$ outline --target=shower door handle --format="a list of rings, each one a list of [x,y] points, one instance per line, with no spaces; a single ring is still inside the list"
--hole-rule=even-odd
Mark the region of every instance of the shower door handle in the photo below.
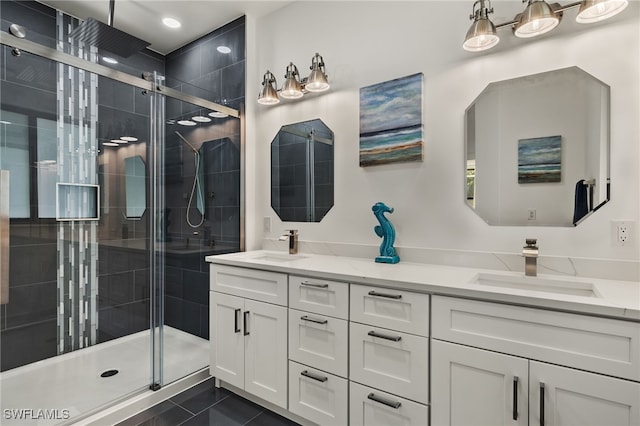
[[[9,301],[9,226],[10,222],[9,215],[9,211],[10,207],[9,202],[9,170],[0,170],[0,304],[7,304]]]

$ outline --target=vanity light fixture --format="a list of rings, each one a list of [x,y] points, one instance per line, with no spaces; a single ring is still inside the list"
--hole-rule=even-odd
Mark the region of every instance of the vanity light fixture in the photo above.
[[[489,0],[476,0],[473,6],[473,11],[470,18],[473,22],[466,35],[463,48],[468,51],[475,52],[489,49],[498,44],[499,38],[495,30],[504,27],[511,27],[515,35],[520,38],[529,38],[544,34],[554,29],[560,22],[565,11],[573,8],[580,7],[575,20],[579,23],[591,23],[610,18],[625,9],[628,4],[628,0],[583,0],[568,4],[563,6],[557,3],[549,4],[543,0],[521,0],[527,4],[524,11],[516,15],[512,21],[496,24],[489,19],[489,14],[494,13]]]
[[[274,75],[268,70],[263,77],[262,88],[258,96],[258,103],[265,105],[274,105],[280,103],[280,97],[286,99],[293,100],[302,98],[304,94],[311,92],[323,92],[330,88],[323,58],[320,54],[316,53],[312,59],[309,76],[301,79],[298,69],[292,62],[286,67],[284,84],[281,89],[277,89],[277,83]]]
[[[269,70],[263,76],[262,88],[259,94],[258,99],[258,103],[265,105],[274,105],[279,103],[280,101],[278,96],[276,87],[277,85],[275,77]]]

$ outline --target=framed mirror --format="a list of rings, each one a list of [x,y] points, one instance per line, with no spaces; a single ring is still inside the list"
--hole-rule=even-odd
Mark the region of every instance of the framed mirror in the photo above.
[[[125,166],[125,215],[127,219],[140,219],[146,211],[146,166],[141,156],[137,155],[124,158]]]
[[[271,205],[282,221],[311,222],[320,222],[334,204],[334,133],[319,119],[312,120],[283,126],[271,142]]]
[[[533,226],[576,226],[608,201],[610,192],[609,171],[610,87],[576,66],[489,84],[465,111],[465,203],[490,225]]]

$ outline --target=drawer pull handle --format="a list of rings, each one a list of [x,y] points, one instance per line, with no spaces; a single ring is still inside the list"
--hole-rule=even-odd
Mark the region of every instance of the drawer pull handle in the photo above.
[[[321,382],[326,382],[328,379],[328,377],[324,376],[320,376],[310,372],[307,370],[305,370],[300,373],[301,375],[312,379]]]
[[[544,403],[545,385],[542,381],[540,384],[540,426],[545,426],[545,407]]]
[[[397,401],[393,401],[377,396],[373,393],[371,393],[366,397],[369,399],[377,402],[395,409],[399,409],[401,406],[401,402]]]
[[[239,317],[241,313],[241,309],[239,308],[237,309],[235,309],[234,318],[234,331],[235,333],[239,333],[241,331],[239,323],[240,321]]]
[[[514,376],[513,381],[513,411],[512,416],[513,420],[518,420],[518,388],[519,378],[516,376]]]
[[[401,336],[394,336],[382,334],[375,331],[369,331],[368,334],[369,336],[376,337],[392,341],[397,342],[401,340]]]
[[[367,292],[369,293],[367,294],[371,296],[381,297],[399,300],[400,299],[402,298],[402,295],[398,294],[392,294],[382,293],[374,291]]]
[[[327,324],[328,320],[326,319],[319,319],[308,316],[304,315],[306,316],[302,316],[300,319],[304,321],[307,321],[319,324]]]
[[[303,286],[305,286],[317,288],[328,288],[329,285],[326,283],[318,284],[320,283],[314,283],[307,281],[302,281],[300,284]]]
[[[249,319],[250,311],[245,311],[244,314],[244,331],[243,335],[247,337],[250,333],[249,326]]]

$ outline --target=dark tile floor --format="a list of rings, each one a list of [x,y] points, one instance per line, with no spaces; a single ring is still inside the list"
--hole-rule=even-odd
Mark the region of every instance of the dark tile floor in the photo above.
[[[117,426],[198,426],[202,425],[221,426],[296,426],[297,424],[252,402],[238,396],[224,389],[214,387],[214,380],[212,378],[118,424]]]

